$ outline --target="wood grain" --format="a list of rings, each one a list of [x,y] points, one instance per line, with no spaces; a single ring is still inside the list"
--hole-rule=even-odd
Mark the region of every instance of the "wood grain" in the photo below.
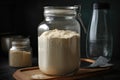
[[[101,67],[97,68],[83,68],[81,67],[78,71],[78,72],[73,75],[59,76],[52,76],[43,74],[38,67],[30,67],[26,68],[18,69],[13,75],[13,77],[17,80],[45,80],[43,79],[48,80],[71,80],[84,78],[88,77],[92,77],[96,76],[100,74],[103,75],[101,74],[105,75],[103,74],[107,72],[111,69],[111,67],[107,67],[99,68]],[[86,60],[87,59],[83,60],[86,61]]]

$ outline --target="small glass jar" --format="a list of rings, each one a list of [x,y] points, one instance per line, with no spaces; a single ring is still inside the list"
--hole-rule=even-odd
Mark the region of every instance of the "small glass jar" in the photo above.
[[[25,67],[33,65],[32,64],[32,49],[30,45],[30,41],[29,38],[16,38],[18,39],[13,39],[12,44],[12,46],[9,51],[9,65],[12,67]]]
[[[41,71],[46,74],[51,75],[63,75],[75,73],[79,69],[80,65],[80,25],[76,18],[77,14],[76,10],[79,8],[74,6],[68,7],[63,7],[47,6],[49,7],[44,7],[44,15],[45,19],[38,27],[38,64]]]

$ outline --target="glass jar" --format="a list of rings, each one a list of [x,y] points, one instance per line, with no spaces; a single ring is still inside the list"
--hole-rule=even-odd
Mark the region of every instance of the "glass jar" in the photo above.
[[[79,8],[74,6],[68,7],[64,7],[46,6],[48,7],[44,7],[44,15],[45,19],[38,27],[38,64],[41,71],[46,74],[51,75],[63,75],[70,74],[75,72],[79,69],[80,63],[80,25],[76,18],[77,12],[75,11]]]
[[[86,51],[88,59],[89,58],[96,59],[101,56],[107,58],[109,60],[111,59],[112,55],[112,49],[113,39],[111,31],[110,23],[112,22],[110,22],[109,13],[110,5],[107,3],[94,3],[93,6],[93,13],[92,17],[91,24],[88,31],[87,36],[86,45],[87,43]]]
[[[9,65],[12,67],[25,67],[33,65],[32,64],[32,48],[30,46],[30,42],[29,38],[15,38],[14,40],[13,38],[12,45],[12,46],[9,51]]]

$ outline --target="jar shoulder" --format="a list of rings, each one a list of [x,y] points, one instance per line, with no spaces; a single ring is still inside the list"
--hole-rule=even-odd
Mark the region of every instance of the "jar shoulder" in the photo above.
[[[32,49],[31,47],[16,47],[14,46],[10,48],[10,51],[14,51],[12,50],[19,51],[30,51],[31,53]]]
[[[38,29],[38,34],[40,34],[45,31],[55,29],[61,29],[66,30],[70,30],[78,32],[80,32],[80,25],[78,21],[76,20],[56,20],[52,21],[44,21],[39,24]]]

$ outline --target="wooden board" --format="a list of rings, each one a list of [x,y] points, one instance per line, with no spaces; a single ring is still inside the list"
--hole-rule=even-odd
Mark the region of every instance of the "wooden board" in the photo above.
[[[83,68],[81,67],[77,73],[73,75],[69,76],[71,75],[67,76],[51,76],[43,74],[38,67],[30,67],[26,68],[18,69],[13,75],[13,77],[17,80],[45,80],[43,79],[47,80],[45,79],[50,80],[68,80],[79,79],[88,77],[92,77],[100,74],[103,74],[111,69],[110,67],[96,68]]]

